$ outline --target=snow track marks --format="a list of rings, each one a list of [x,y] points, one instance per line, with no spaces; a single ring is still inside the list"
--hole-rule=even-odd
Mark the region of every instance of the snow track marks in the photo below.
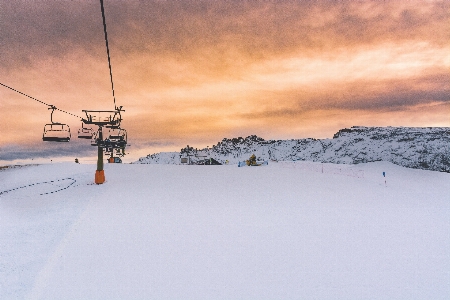
[[[47,181],[35,183],[30,184],[11,189],[3,191],[0,192],[0,195],[4,194],[9,193],[23,189],[27,189],[35,187],[40,185],[44,186],[45,185],[55,186],[59,189],[41,193],[38,195],[46,195],[56,193],[66,189],[70,187],[74,184],[76,183],[76,179],[72,178],[68,177],[70,178],[66,178],[55,180]],[[69,181],[68,185],[65,185],[65,181]]]

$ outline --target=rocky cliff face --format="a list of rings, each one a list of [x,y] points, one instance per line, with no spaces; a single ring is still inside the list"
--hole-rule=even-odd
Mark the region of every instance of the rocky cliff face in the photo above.
[[[356,126],[340,130],[330,139],[265,140],[255,135],[230,139],[225,138],[216,145],[208,149],[183,148],[179,153],[160,153],[141,158],[135,163],[159,163],[180,164],[180,156],[190,155],[190,159],[194,163],[206,157],[211,157],[222,163],[227,161],[231,164],[247,159],[252,153],[262,160],[289,161],[300,160],[344,164],[353,164],[377,161],[388,161],[401,166],[429,170],[450,172],[450,128],[375,127],[367,127]]]

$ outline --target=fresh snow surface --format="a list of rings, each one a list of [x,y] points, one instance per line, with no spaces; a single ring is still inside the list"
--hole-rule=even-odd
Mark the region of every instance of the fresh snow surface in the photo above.
[[[0,299],[425,299],[450,299],[450,174],[405,168],[385,162],[361,164],[355,166],[297,162],[271,163],[264,167],[151,165],[133,164],[105,164],[106,184],[93,185],[95,166],[64,163],[4,169],[0,172]],[[327,171],[345,168],[342,172]]]

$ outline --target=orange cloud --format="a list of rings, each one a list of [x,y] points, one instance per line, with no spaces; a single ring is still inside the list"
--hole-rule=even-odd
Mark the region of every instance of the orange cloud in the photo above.
[[[387,1],[383,2],[277,1],[106,1],[105,8],[117,104],[125,106],[124,126],[137,147],[148,145],[163,147],[168,145],[183,146],[188,143],[210,144],[223,138],[258,134],[266,138],[329,137],[341,127],[356,125],[450,126],[450,120],[445,115],[449,108],[450,34],[450,3],[446,1]],[[82,116],[82,109],[113,109],[113,101],[99,4],[83,1],[34,1],[30,3],[0,0],[2,30],[0,34],[0,58],[1,82],[66,111]],[[0,146],[15,143],[40,142],[42,126],[49,121],[49,113],[43,105],[0,87],[0,118],[7,127],[7,133],[0,137]],[[70,124],[75,130],[80,124],[78,118],[57,113],[58,120]]]

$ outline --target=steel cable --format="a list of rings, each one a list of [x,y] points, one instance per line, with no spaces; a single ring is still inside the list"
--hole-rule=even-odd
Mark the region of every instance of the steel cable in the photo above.
[[[109,68],[110,74],[110,79],[112,88],[112,92],[113,96],[115,110],[116,108],[116,102],[114,88],[112,73],[112,70],[110,56],[108,41],[107,37],[106,22],[105,15],[104,11],[103,0],[100,0],[102,16],[103,20],[103,24],[105,37],[106,46],[108,61]]]
[[[26,94],[15,89],[0,82],[0,85],[5,87],[9,89],[27,97],[31,99],[41,103],[48,106],[54,107],[53,105],[49,104],[46,103],[29,95]],[[70,115],[81,119],[83,118],[79,116],[63,110],[59,109],[55,107],[55,109],[59,111]]]

